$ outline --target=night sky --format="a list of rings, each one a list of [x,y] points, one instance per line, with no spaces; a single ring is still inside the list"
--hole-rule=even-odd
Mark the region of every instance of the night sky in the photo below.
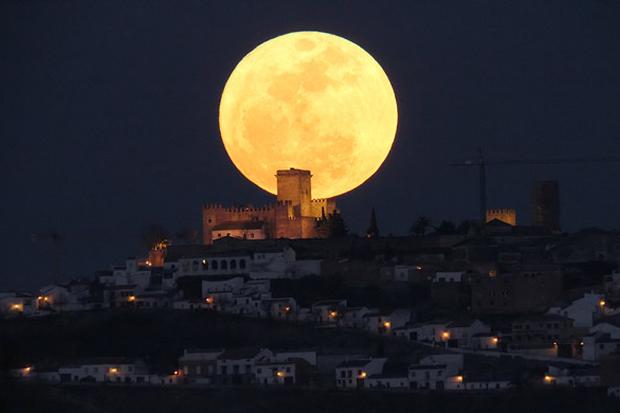
[[[189,227],[199,228],[202,202],[263,205],[272,198],[241,176],[229,160],[220,139],[217,120],[219,99],[227,77],[241,57],[264,40],[295,30],[318,30],[340,35],[362,46],[382,65],[394,87],[399,106],[399,126],[395,143],[385,164],[366,184],[337,200],[351,231],[361,233],[368,224],[371,207],[376,207],[381,233],[404,234],[418,215],[457,221],[477,217],[477,171],[450,167],[449,162],[473,158],[481,145],[489,159],[532,159],[620,155],[620,1],[406,1],[402,2],[320,1],[41,1],[5,0],[0,3],[1,155],[2,163],[0,217],[2,263],[0,289],[19,288],[35,289],[52,281],[50,243],[32,241],[32,233],[58,231],[63,234],[63,279],[92,276],[94,271],[143,253],[141,233],[149,224],[159,224],[173,232]],[[530,223],[530,188],[535,179],[560,179],[563,227],[569,231],[588,226],[620,228],[618,179],[620,163],[569,166],[500,166],[489,170],[489,207],[516,207],[520,223]]]

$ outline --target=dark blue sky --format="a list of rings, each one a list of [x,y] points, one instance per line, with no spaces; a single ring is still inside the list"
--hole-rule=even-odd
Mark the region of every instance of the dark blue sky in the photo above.
[[[616,1],[336,1],[51,1],[4,0],[0,5],[1,155],[2,163],[0,217],[2,263],[0,288],[35,288],[51,280],[49,245],[31,242],[31,233],[55,230],[64,233],[63,262],[66,277],[91,276],[94,270],[141,253],[140,232],[155,222],[175,231],[185,227],[199,227],[202,202],[263,204],[271,198],[243,178],[228,159],[218,134],[217,117],[218,100],[228,75],[242,56],[264,40],[290,31],[317,30],[341,35],[363,47],[380,62],[393,83],[399,105],[399,128],[394,147],[383,168],[363,186],[337,200],[352,231],[361,232],[367,225],[372,205],[376,207],[381,232],[403,234],[417,215],[426,214],[435,220],[475,218],[477,213],[476,172],[446,166],[450,161],[473,157],[479,144],[491,159],[620,155],[620,2]],[[566,166],[498,167],[489,172],[489,207],[516,207],[520,223],[529,223],[530,188],[534,179],[560,179],[563,227],[570,230],[593,225],[620,229],[618,182],[620,164]]]

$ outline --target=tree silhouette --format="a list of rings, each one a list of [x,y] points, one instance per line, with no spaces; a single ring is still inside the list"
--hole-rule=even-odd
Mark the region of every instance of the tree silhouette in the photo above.
[[[185,244],[196,244],[198,241],[198,232],[193,228],[184,228],[176,232],[175,237],[180,243]]]
[[[451,235],[456,233],[456,228],[455,224],[451,221],[446,220],[442,220],[439,225],[435,228],[435,233],[439,235]]]
[[[426,234],[428,230],[431,225],[431,219],[425,216],[419,216],[413,224],[410,229],[411,234],[417,237],[422,237]]]
[[[464,220],[457,226],[456,231],[459,234],[467,235],[472,227],[472,224],[470,220]]]
[[[367,238],[377,238],[380,236],[379,229],[377,223],[376,215],[374,207],[373,206],[371,213],[370,223],[366,233]]]
[[[160,225],[152,224],[143,230],[141,236],[144,245],[147,249],[151,249],[157,244],[169,238],[169,232]]]
[[[348,234],[348,230],[344,221],[341,215],[338,211],[334,211],[333,213],[328,215],[327,219],[329,238],[337,238],[344,237]]]

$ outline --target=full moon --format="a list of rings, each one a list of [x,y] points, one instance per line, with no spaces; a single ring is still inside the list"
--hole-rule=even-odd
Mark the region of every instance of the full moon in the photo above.
[[[386,158],[394,141],[398,118],[396,99],[389,79],[377,61],[358,45],[341,37],[327,33],[306,31],[289,33],[264,42],[249,53],[238,63],[225,85],[219,108],[219,122],[221,135],[227,152],[234,164],[245,177],[266,191],[276,194],[276,171],[291,168],[306,169],[312,172],[312,197],[316,199],[333,197],[350,191],[369,179],[379,168]]]

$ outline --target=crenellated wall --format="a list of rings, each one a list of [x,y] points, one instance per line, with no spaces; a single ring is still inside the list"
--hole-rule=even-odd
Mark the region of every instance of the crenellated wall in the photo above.
[[[311,215],[316,218],[321,218],[324,210],[325,216],[329,214],[333,214],[336,209],[336,202],[334,198],[327,198],[325,199],[315,199],[311,200]]]
[[[516,226],[517,222],[516,215],[516,210],[511,208],[497,208],[495,209],[488,209],[486,212],[486,221],[487,223],[495,219],[504,222],[513,226]]]
[[[202,210],[203,228],[203,243],[208,245],[213,243],[212,231],[214,227],[219,224],[234,222],[259,221],[265,224],[267,238],[313,238],[326,236],[326,232],[316,227],[322,217],[324,212],[326,216],[336,211],[336,203],[334,198],[311,200],[310,171],[291,169],[277,171],[278,187],[278,195],[275,203],[259,207],[225,207],[220,204],[204,204]]]

